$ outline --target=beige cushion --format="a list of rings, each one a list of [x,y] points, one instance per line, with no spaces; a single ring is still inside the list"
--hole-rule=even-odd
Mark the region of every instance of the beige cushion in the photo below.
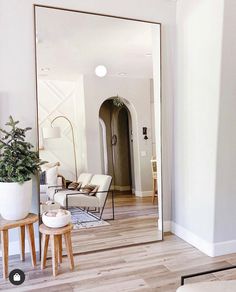
[[[82,187],[90,183],[91,180],[93,176],[91,173],[81,173],[79,176],[77,181],[82,183]]]
[[[81,187],[82,183],[80,182],[74,182],[70,183],[67,187],[68,190],[79,190]]]
[[[192,284],[187,284],[179,288],[178,288],[176,292],[235,292],[236,290],[236,280],[233,280],[229,281],[219,281],[207,282],[203,282]]]
[[[111,176],[107,175],[94,175],[92,179],[91,180],[90,184],[97,185],[99,186],[98,191],[96,194],[96,196],[99,200],[100,207],[102,207],[104,204],[107,196],[107,192],[109,189],[111,184],[112,178]],[[98,192],[103,192],[104,190],[104,193],[100,193]]]
[[[82,207],[99,207],[99,201],[97,197],[96,196],[92,196],[81,194],[77,194],[75,195],[69,196],[68,200],[68,204],[71,208],[73,206]],[[77,191],[64,190],[59,192],[54,195],[54,201],[60,204],[61,206],[66,207],[66,194],[71,193],[69,194],[78,193],[78,191]]]
[[[43,172],[45,171],[46,175],[46,185],[53,186],[57,185],[58,167],[60,164],[59,162],[56,162],[52,163],[47,163],[41,166],[42,173]],[[41,192],[45,192],[45,187],[41,187]]]
[[[58,167],[56,166],[51,168],[50,167],[47,171],[46,169],[46,184],[49,185],[53,186],[57,185],[58,169]]]
[[[104,204],[107,196],[107,192],[109,189],[111,183],[112,177],[107,175],[94,175],[90,183],[90,184],[99,186],[98,191],[95,196],[91,196],[82,194],[78,194],[70,196],[69,197],[68,202],[68,206],[87,207],[103,207]],[[79,191],[72,191],[64,190],[66,191],[61,191],[55,194],[54,199],[54,201],[60,203],[61,206],[65,207],[66,205],[66,194],[71,193],[76,193]],[[99,191],[106,191],[103,193],[99,193]]]
[[[81,187],[80,191],[91,196],[95,196],[97,191],[98,191],[99,187],[100,186],[95,185],[87,184],[89,185],[85,185],[82,189]]]

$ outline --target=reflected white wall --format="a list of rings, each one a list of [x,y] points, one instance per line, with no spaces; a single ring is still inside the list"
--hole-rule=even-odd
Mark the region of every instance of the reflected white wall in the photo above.
[[[152,123],[151,119],[150,92],[150,79],[144,79],[124,78],[116,77],[107,77],[102,79],[91,76],[85,76],[84,79],[85,104],[86,118],[87,156],[88,166],[88,171],[95,173],[101,173],[102,157],[101,157],[99,137],[99,109],[103,102],[110,97],[118,95],[124,98],[128,101],[127,106],[131,113],[132,119],[133,139],[135,163],[135,191],[137,196],[147,196],[152,194],[152,182],[151,165],[150,161],[152,156],[152,138],[151,131]],[[142,127],[146,126],[149,130],[149,140],[143,140]],[[145,155],[140,154],[145,153]]]
[[[76,81],[54,80],[40,79],[38,83],[38,107],[39,133],[41,134],[43,128],[51,127],[51,121],[58,116],[64,116],[70,120],[74,129],[76,153],[78,169],[77,168],[78,173],[83,172],[86,167],[86,157],[85,153],[86,149],[85,124],[84,99],[83,82],[83,78],[81,75]],[[60,127],[61,131],[61,137],[56,139],[43,139],[43,135],[40,135],[39,143],[40,147],[40,158],[45,161],[52,162],[60,162],[59,173],[65,177],[66,179],[75,180],[74,160],[72,134],[69,123],[64,119],[57,119],[53,124],[53,126]]]

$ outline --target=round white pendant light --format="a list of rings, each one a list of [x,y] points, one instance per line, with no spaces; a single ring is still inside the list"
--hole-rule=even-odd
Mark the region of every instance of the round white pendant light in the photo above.
[[[106,76],[107,72],[107,68],[103,65],[98,65],[95,69],[95,73],[98,77],[102,77]]]

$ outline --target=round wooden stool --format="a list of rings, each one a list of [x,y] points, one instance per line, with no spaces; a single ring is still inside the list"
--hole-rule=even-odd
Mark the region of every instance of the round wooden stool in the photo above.
[[[8,276],[8,251],[9,247],[8,232],[9,229],[18,228],[19,226],[20,230],[20,252],[21,260],[24,261],[25,259],[25,226],[28,234],[28,238],[30,249],[33,268],[34,267],[36,266],[36,256],[35,245],[34,232],[33,223],[37,222],[38,220],[38,215],[30,213],[27,217],[21,220],[13,221],[15,220],[6,220],[1,217],[0,218],[0,227],[1,237],[2,253],[3,273],[3,277],[6,279]]]
[[[58,272],[58,264],[63,262],[62,261],[62,235],[64,235],[65,243],[70,264],[70,269],[73,270],[74,268],[74,263],[72,247],[71,236],[71,230],[73,229],[73,225],[71,224],[61,228],[50,228],[46,226],[42,223],[39,228],[39,229],[42,234],[42,244],[41,265],[41,269],[44,269],[46,266],[47,253],[49,241],[49,237],[51,242],[52,261],[53,271],[53,275],[56,276]]]

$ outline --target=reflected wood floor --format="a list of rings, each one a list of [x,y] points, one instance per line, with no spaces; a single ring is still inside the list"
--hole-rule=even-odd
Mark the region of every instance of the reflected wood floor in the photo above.
[[[70,273],[67,259],[63,257],[63,262],[59,269],[59,275],[54,279],[52,275],[51,261],[49,259],[47,268],[43,271],[40,271],[39,262],[34,270],[31,266],[30,256],[26,255],[26,261],[21,263],[18,256],[12,257],[10,261],[10,270],[14,268],[19,268],[25,271],[26,275],[26,280],[24,284],[18,288],[14,287],[7,281],[0,279],[0,291],[43,291],[52,292],[56,291],[67,292],[111,292],[132,291],[155,292],[174,292],[180,284],[180,276],[186,274],[218,268],[236,264],[236,254],[212,258],[205,255],[190,245],[173,235],[169,235],[162,242],[112,250],[75,256],[75,262],[76,266],[74,271]],[[227,271],[203,276],[193,281],[201,281],[206,280],[213,281],[227,279],[236,279],[236,270]]]
[[[152,197],[138,197],[129,192],[117,192],[114,194],[115,208],[115,218],[118,219],[124,219],[142,216],[150,216],[152,215],[157,217],[157,205],[155,200],[155,204],[152,204]],[[111,198],[109,195],[108,201],[104,210],[104,214],[103,218],[105,219],[107,218],[111,218],[112,213],[111,204]]]
[[[153,241],[162,239],[162,235],[160,231],[158,231],[157,224],[158,217],[157,214],[157,205],[153,205],[151,201],[151,197],[143,197],[145,198],[136,197],[128,192],[116,192],[115,197],[115,220],[110,220],[108,221],[110,225],[101,227],[77,230],[73,231],[72,242],[73,240],[73,249],[75,253],[87,252],[97,250],[107,249],[108,248]],[[111,198],[109,198],[105,208],[103,217],[105,220],[112,217]]]

